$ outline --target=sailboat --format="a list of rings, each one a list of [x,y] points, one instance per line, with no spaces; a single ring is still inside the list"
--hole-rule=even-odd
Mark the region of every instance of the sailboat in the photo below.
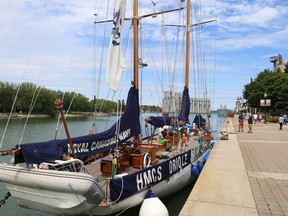
[[[0,181],[6,185],[7,189],[21,207],[59,214],[76,215],[74,214],[110,215],[141,204],[145,198],[147,192],[152,191],[157,197],[161,198],[175,193],[196,180],[203,165],[207,159],[212,145],[209,140],[189,138],[190,134],[183,126],[189,123],[189,48],[186,52],[186,81],[183,93],[182,108],[177,118],[171,119],[175,127],[167,129],[167,137],[162,144],[157,134],[146,139],[141,139],[139,97],[138,64],[138,24],[139,19],[138,10],[138,0],[134,0],[134,5],[132,22],[134,39],[134,78],[127,97],[126,109],[120,119],[109,129],[100,133],[93,134],[71,138],[63,111],[63,105],[61,100],[57,100],[55,104],[62,119],[67,139],[54,139],[49,141],[23,144],[7,150],[0,152],[1,156],[13,155],[12,163],[0,163]],[[83,159],[97,154],[103,155],[100,159],[84,165]],[[124,21],[119,19],[118,12],[116,16],[113,24]],[[189,28],[187,28],[187,44],[189,44]],[[119,8],[123,7],[122,1],[117,1]],[[190,9],[190,1],[188,0],[187,5],[188,13]],[[189,17],[187,15],[187,26],[190,26]]]

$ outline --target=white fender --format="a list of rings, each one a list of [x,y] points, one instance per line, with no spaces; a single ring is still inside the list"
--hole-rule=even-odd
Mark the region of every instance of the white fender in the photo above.
[[[142,166],[143,164],[143,169],[144,169],[150,166],[151,162],[151,158],[149,153],[145,153],[145,155],[143,157],[143,161]]]
[[[169,216],[169,213],[166,207],[160,199],[154,195],[154,193],[150,190],[149,190],[146,195],[144,200],[142,204],[139,212],[139,216]]]

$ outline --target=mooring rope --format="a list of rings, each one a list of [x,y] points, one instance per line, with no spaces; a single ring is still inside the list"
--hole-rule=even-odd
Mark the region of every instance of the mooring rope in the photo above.
[[[11,193],[8,191],[4,197],[0,202],[0,208],[5,205],[5,201],[11,196]]]

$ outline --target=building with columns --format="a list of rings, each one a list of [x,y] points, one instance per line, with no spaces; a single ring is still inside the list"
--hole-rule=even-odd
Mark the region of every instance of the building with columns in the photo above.
[[[182,93],[175,93],[173,97],[173,95],[171,91],[165,91],[164,93],[164,97],[162,101],[162,112],[165,113],[179,113],[181,109],[182,95]],[[211,111],[211,103],[210,99],[204,98],[190,98],[190,113],[194,113],[209,114]]]

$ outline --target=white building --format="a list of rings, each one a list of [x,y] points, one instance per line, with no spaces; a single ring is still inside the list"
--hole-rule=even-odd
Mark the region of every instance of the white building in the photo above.
[[[238,113],[239,111],[239,109],[240,111],[243,106],[243,98],[239,96],[238,98],[237,96],[235,107],[235,112]]]
[[[199,113],[203,114],[210,113],[211,111],[211,103],[210,99],[204,98],[191,98],[190,103],[191,101],[190,108],[190,113]]]
[[[162,101],[162,112],[165,113],[179,113],[181,109],[182,95],[182,93],[175,93],[174,98],[172,92],[168,91],[167,91],[165,92],[164,93],[164,97]],[[203,114],[210,113],[211,111],[211,103],[210,99],[198,98],[191,98],[190,101],[190,113],[199,113]]]

